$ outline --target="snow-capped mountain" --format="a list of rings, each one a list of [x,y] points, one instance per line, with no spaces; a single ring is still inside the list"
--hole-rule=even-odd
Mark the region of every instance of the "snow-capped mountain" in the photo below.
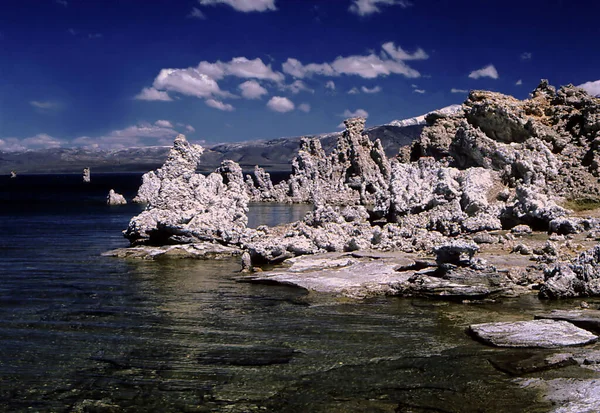
[[[462,105],[458,104],[454,104],[419,116],[402,120],[395,120],[391,121],[388,125],[400,127],[404,127],[418,125],[425,125],[426,121],[425,120],[426,116],[432,113],[438,113],[442,115],[451,115],[457,112],[462,109]]]

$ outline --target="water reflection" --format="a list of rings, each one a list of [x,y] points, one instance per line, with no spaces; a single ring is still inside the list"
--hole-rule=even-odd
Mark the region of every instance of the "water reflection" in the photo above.
[[[288,204],[266,203],[249,203],[248,222],[248,228],[256,228],[261,225],[275,226],[280,224],[293,222],[301,220],[306,214],[308,212],[313,210],[313,206],[310,204]]]

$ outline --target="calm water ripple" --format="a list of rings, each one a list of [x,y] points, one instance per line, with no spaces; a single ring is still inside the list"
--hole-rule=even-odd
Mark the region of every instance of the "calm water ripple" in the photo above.
[[[462,412],[546,411],[549,407],[536,401],[535,396],[517,388],[507,376],[493,369],[486,358],[500,351],[473,342],[463,331],[468,322],[518,318],[522,311],[542,308],[543,304],[529,298],[478,307],[388,298],[356,302],[307,293],[299,289],[237,283],[238,261],[128,261],[100,256],[103,251],[127,245],[120,233],[131,217],[140,211],[140,206],[108,207],[102,204],[106,187],[81,195],[74,183],[65,202],[33,203],[19,201],[0,203],[0,410],[9,412],[32,411],[98,412],[199,411],[348,412],[439,411]],[[303,215],[307,209],[262,205],[254,211],[253,224]]]

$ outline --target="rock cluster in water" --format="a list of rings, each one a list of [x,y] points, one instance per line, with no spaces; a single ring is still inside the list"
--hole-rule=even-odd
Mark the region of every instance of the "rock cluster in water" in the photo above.
[[[127,204],[127,202],[125,198],[122,194],[117,193],[112,189],[111,188],[107,196],[107,201],[106,199],[107,204],[112,206],[117,205],[123,205]]]
[[[538,286],[543,297],[600,295],[600,255],[594,241],[600,238],[599,218],[574,214],[568,206],[600,203],[600,100],[571,85],[556,90],[544,80],[524,101],[494,92],[472,91],[460,110],[454,113],[430,113],[421,137],[391,160],[386,157],[379,141],[372,142],[364,133],[364,119],[356,118],[345,120],[346,129],[331,154],[324,151],[318,139],[303,138],[298,156],[293,160],[291,178],[274,185],[268,173],[257,166],[254,175],[243,177],[240,166],[228,160],[207,177],[195,172],[203,148],[188,143],[182,135],[178,136],[164,166],[146,174],[135,201],[148,203],[145,211],[132,219],[124,235],[135,245],[194,244],[202,241],[237,248],[251,258],[247,268],[265,263],[277,263],[296,256],[328,252],[348,252],[364,250],[394,251],[405,254],[435,254],[434,274],[422,274],[416,266],[413,275],[391,290],[398,294],[413,294],[425,285],[448,285],[460,278],[463,288],[473,277],[503,278],[503,284]],[[247,228],[247,202],[310,202],[315,209],[301,221],[275,227]],[[483,258],[486,251],[536,260],[514,270],[508,265],[501,272]],[[539,230],[551,235],[540,244],[530,232]],[[579,251],[585,246],[594,247],[587,252]]]

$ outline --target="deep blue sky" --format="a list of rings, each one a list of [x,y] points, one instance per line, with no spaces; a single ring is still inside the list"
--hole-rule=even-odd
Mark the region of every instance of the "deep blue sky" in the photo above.
[[[392,0],[21,0],[0,2],[0,150],[57,146],[96,146],[110,148],[169,143],[177,132],[185,132],[190,140],[212,143],[333,132],[346,115],[368,113],[368,126],[417,115],[464,100],[468,89],[491,89],[524,99],[543,77],[556,86],[599,81],[589,86],[600,94],[600,2],[549,0],[492,1]],[[157,79],[162,69],[173,69]]]

